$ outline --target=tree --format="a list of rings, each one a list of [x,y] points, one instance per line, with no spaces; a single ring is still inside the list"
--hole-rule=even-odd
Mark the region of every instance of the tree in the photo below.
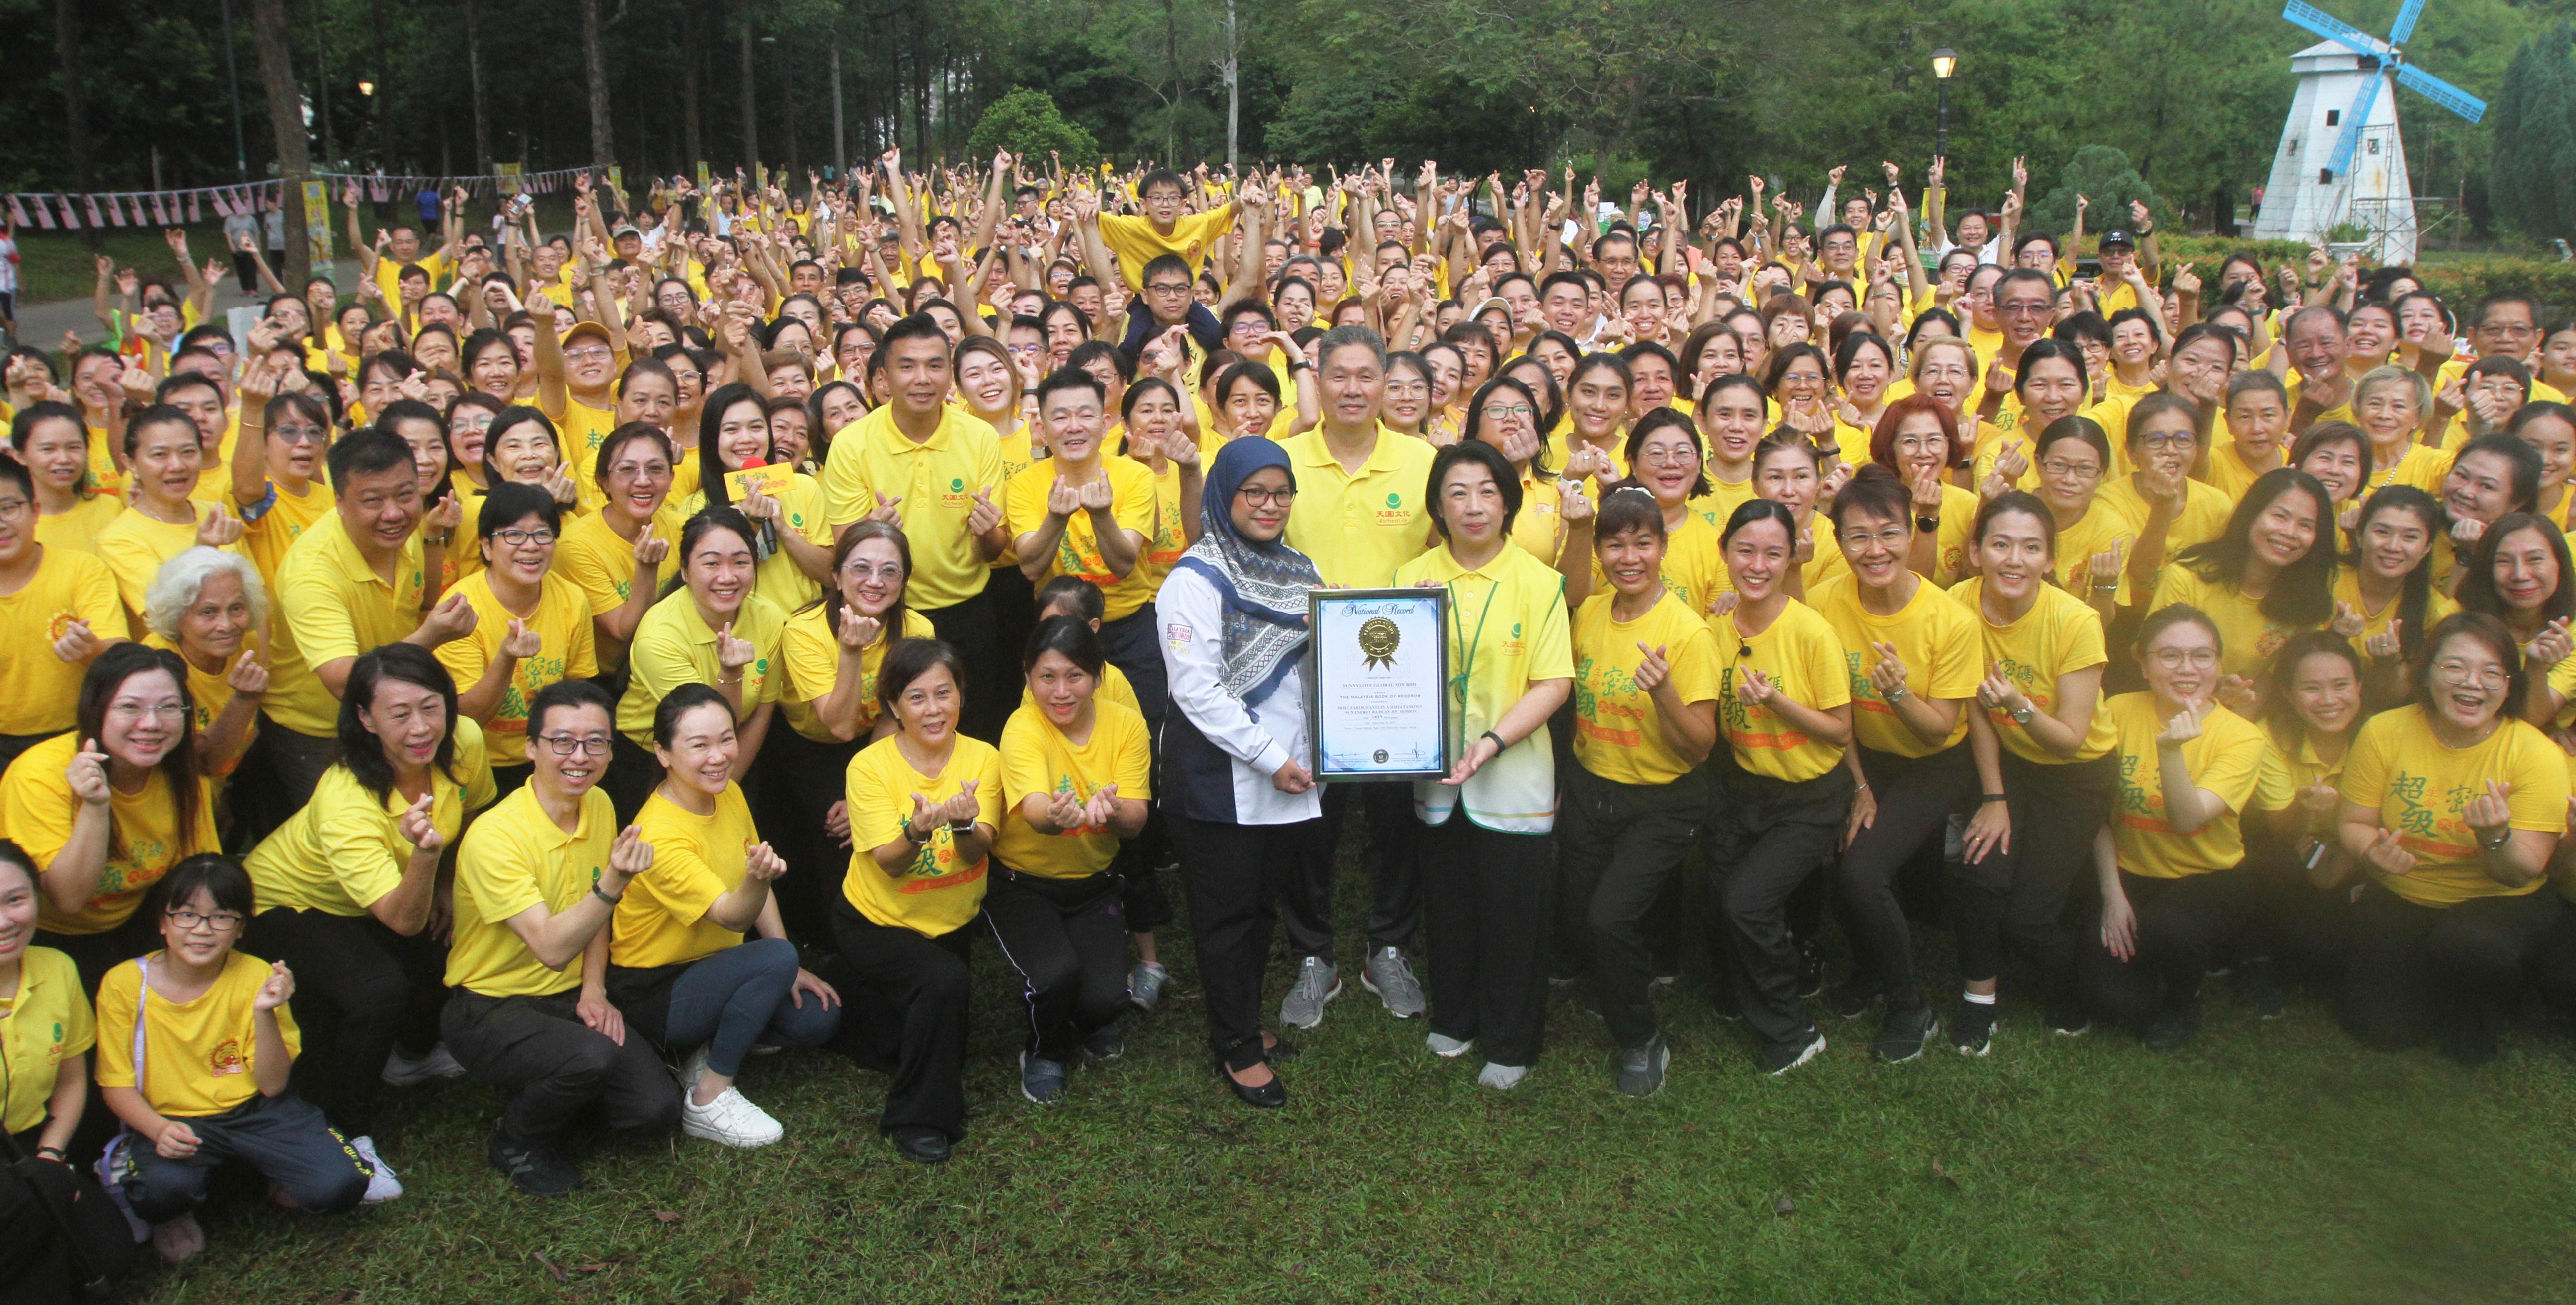
[[[1011,91],[985,109],[967,141],[967,157],[989,159],[997,149],[1007,149],[1016,156],[1044,157],[1050,150],[1059,153],[1068,166],[1088,167],[1099,161],[1102,152],[1092,136],[1082,127],[1063,116],[1047,91],[1023,87]]]
[[[2033,204],[2026,230],[2034,234],[2060,234],[2072,229],[2079,194],[2088,201],[2087,230],[2092,233],[2130,225],[2129,207],[2132,201],[2144,202],[2161,223],[2169,219],[2171,206],[2146,183],[2122,150],[2104,145],[2086,145],[2078,149],[2060,172],[2059,183]]]
[[[603,169],[612,163],[614,155],[610,108],[610,92],[602,32],[604,27],[599,10],[599,0],[581,0],[581,18],[589,112],[592,164]],[[618,16],[607,21],[611,26],[625,13],[622,4]]]
[[[277,270],[284,285],[302,287],[310,275],[310,251],[306,228],[303,187],[312,170],[301,96],[292,65],[289,28],[284,0],[253,0],[255,35],[273,131],[280,179],[285,243],[284,264]]]
[[[2507,68],[2494,105],[2494,148],[2487,186],[2495,213],[2539,240],[2571,233],[2571,213],[2576,213],[2576,63],[2569,55],[2576,36],[2564,21],[2523,45]]]

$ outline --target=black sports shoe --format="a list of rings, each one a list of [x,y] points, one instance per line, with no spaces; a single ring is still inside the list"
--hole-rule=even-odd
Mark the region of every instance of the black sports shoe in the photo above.
[[[1670,1058],[1669,1047],[1662,1034],[1657,1033],[1641,1046],[1622,1050],[1619,1054],[1615,1082],[1618,1091],[1627,1096],[1639,1098],[1652,1096],[1662,1088]]]
[[[1123,1032],[1117,1023],[1113,1022],[1094,1031],[1083,1043],[1084,1051],[1095,1060],[1105,1062],[1119,1059],[1124,1053]]]
[[[1825,970],[1825,962],[1820,942],[1811,937],[1797,940],[1798,962],[1798,994],[1800,998],[1812,998],[1822,990]]]
[[[1821,1033],[1811,1030],[1805,1038],[1784,1043],[1764,1043],[1761,1058],[1764,1072],[1772,1076],[1781,1076],[1819,1057],[1826,1048],[1826,1041]]]
[[[1910,1009],[1892,1008],[1887,1012],[1873,1046],[1876,1057],[1886,1063],[1903,1063],[1919,1056],[1927,1043],[1939,1030],[1938,1018],[1927,1005]]]
[[[899,1154],[906,1160],[925,1165],[945,1163],[951,1156],[951,1143],[944,1133],[928,1129],[905,1129],[888,1135],[890,1141]]]
[[[1951,1040],[1955,1049],[1963,1055],[1982,1057],[1990,1053],[1998,1006],[1992,1003],[1963,1002],[1951,1031]]]
[[[1875,980],[1858,973],[1826,994],[1824,1004],[1826,1011],[1835,1017],[1846,1020],[1856,1020],[1866,1015],[1877,1003],[1882,994],[1881,985]]]
[[[2051,996],[2047,1002],[2045,1022],[2055,1036],[2080,1039],[2091,1031],[2091,1018],[2080,1004],[2071,997]]]
[[[510,1138],[502,1128],[496,1126],[487,1146],[487,1158],[521,1193],[540,1198],[562,1197],[577,1190],[584,1184],[580,1172],[550,1145],[540,1142],[523,1142]]]
[[[2256,1012],[2260,1018],[2268,1020],[2280,1018],[2286,1014],[2286,1005],[2275,978],[2273,962],[2267,958],[2246,961],[2237,967],[2234,977],[2234,991],[2239,1001]]]

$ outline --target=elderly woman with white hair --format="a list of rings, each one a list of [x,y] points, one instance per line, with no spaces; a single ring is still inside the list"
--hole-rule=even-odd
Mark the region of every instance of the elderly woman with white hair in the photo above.
[[[160,567],[145,592],[145,617],[149,645],[175,650],[187,665],[200,767],[216,793],[251,743],[270,671],[258,656],[271,604],[255,564],[237,553],[199,545],[178,553]]]

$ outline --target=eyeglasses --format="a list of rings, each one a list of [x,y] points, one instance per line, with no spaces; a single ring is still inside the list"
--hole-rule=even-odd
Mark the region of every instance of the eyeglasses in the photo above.
[[[2075,464],[2053,459],[2041,462],[2040,469],[2043,475],[2052,478],[2068,478],[2091,479],[2102,475],[2099,464]]]
[[[166,702],[153,704],[118,702],[110,705],[106,712],[110,717],[128,720],[138,720],[146,718],[169,720],[185,718],[187,711],[186,705],[176,702]]]
[[[547,746],[550,752],[557,757],[569,757],[576,754],[595,755],[607,753],[613,744],[611,738],[606,735],[575,736],[571,734],[557,733],[538,736]]]
[[[2198,442],[2196,435],[2189,433],[2176,432],[2159,434],[2149,434],[2141,438],[2140,443],[2149,450],[2180,450],[2195,447]]]
[[[192,932],[202,925],[217,933],[225,933],[238,928],[243,924],[244,916],[237,912],[219,910],[211,913],[200,913],[192,909],[182,907],[165,911],[165,917],[182,932]]]
[[[1527,420],[1533,417],[1534,409],[1525,403],[1505,406],[1489,406],[1480,410],[1483,417],[1491,421],[1499,421],[1517,419]]]
[[[31,505],[28,500],[20,499],[0,500],[0,519],[14,519],[26,511]]]
[[[1848,552],[1860,549],[1874,542],[1886,549],[1895,550],[1904,548],[1908,542],[1909,532],[1900,527],[1875,534],[1860,532],[1845,533],[1841,538],[1844,549]]]
[[[1191,287],[1189,283],[1166,283],[1151,283],[1145,287],[1147,293],[1159,295],[1175,295],[1188,293]]]
[[[2445,659],[2433,664],[2430,669],[2435,677],[2444,682],[2455,685],[2476,685],[2489,688],[2504,688],[2509,682],[2509,677],[2502,669],[2490,667],[2477,667],[2459,659]]]
[[[305,443],[324,443],[324,430],[320,427],[308,424],[280,424],[271,429],[271,433],[291,445]]]
[[[505,546],[513,549],[532,544],[540,546],[550,546],[556,542],[557,536],[553,530],[540,528],[534,530],[513,527],[496,530],[491,537]]]
[[[2156,664],[2166,670],[2178,670],[2186,666],[2202,670],[2213,668],[2219,664],[2219,652],[2210,648],[2165,648],[2154,651],[2152,658]]]
[[[1243,487],[1236,492],[1250,506],[1276,505],[1290,506],[1297,491],[1293,488],[1266,491],[1251,487]]]
[[[850,579],[864,579],[872,576],[887,583],[900,583],[905,579],[903,568],[898,564],[890,563],[880,566],[873,567],[860,560],[854,560],[840,568],[839,574]]]
[[[2047,301],[2007,301],[1997,305],[1996,310],[1999,314],[2010,316],[2035,316],[2045,314],[2053,306]]]
[[[593,362],[606,360],[612,356],[613,350],[604,346],[594,346],[586,348],[566,350],[563,355],[568,362]]]
[[[1673,445],[1669,446],[1652,446],[1640,449],[1637,460],[1642,463],[1688,465],[1697,464],[1701,460],[1698,451],[1689,445]]]

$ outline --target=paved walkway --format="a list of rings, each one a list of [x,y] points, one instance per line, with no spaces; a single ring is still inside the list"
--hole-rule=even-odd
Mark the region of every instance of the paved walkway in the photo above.
[[[36,305],[19,305],[16,342],[54,352],[66,330],[76,333],[84,342],[97,342],[105,336],[105,327],[96,319],[92,300],[87,298]],[[229,274],[220,282],[210,320],[221,322],[230,308],[255,305],[264,303],[266,295],[246,296],[239,293],[237,282]],[[328,270],[336,279],[356,276],[354,263],[343,259]]]

